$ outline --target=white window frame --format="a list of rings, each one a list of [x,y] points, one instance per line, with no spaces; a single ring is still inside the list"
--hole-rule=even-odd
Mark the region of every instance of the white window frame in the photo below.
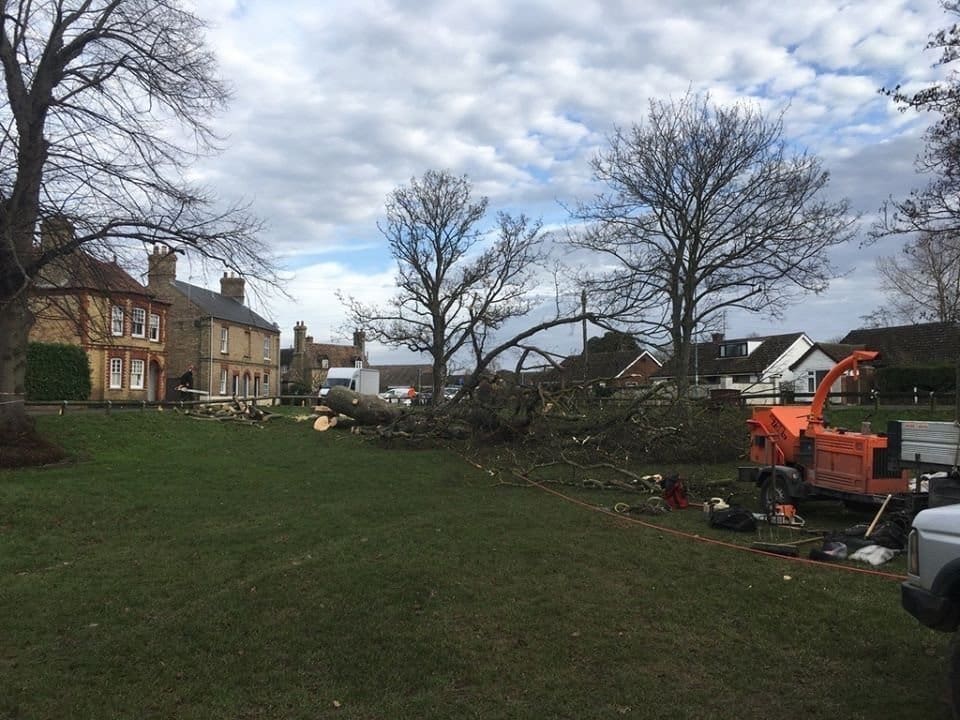
[[[131,336],[142,338],[146,336],[146,310],[138,307],[134,307],[131,312]]]
[[[144,389],[145,361],[138,359],[132,359],[130,362],[130,389]]]
[[[109,389],[122,389],[123,365],[123,358],[110,358],[109,365],[110,370],[109,377]]]
[[[272,342],[271,338],[267,337],[268,338],[264,338],[263,345],[263,359],[267,360],[271,359],[271,348]]]
[[[160,315],[152,312],[149,316],[149,340],[153,342],[159,342],[160,336]]]
[[[124,328],[124,311],[122,307],[117,305],[111,305],[111,334],[114,336],[122,336]]]
[[[229,375],[227,369],[222,368],[220,372],[220,378],[219,391],[220,395],[226,395],[227,393]]]
[[[227,354],[229,351],[229,329],[226,327],[221,327],[220,334],[220,352],[223,354]]]

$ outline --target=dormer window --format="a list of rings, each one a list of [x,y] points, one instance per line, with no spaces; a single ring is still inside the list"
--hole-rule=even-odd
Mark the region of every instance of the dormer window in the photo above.
[[[722,343],[719,348],[719,358],[746,357],[748,353],[747,350],[747,342]]]

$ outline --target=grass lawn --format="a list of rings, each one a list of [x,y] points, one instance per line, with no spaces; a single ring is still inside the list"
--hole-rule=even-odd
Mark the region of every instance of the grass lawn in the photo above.
[[[0,718],[691,718],[782,718],[827,719],[946,718],[941,683],[948,637],[925,630],[901,610],[896,581],[743,553],[628,524],[531,488],[503,485],[448,451],[383,449],[343,432],[314,433],[309,424],[276,418],[263,429],[198,421],[170,412],[42,416],[40,426],[80,458],[74,465],[0,473]],[[654,520],[707,535],[698,510]],[[590,504],[611,505],[616,494],[579,492]]]

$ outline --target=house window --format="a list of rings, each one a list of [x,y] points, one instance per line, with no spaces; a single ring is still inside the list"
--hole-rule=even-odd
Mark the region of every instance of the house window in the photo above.
[[[112,306],[111,311],[111,333],[115,336],[123,336],[124,312],[122,308],[118,306]]]
[[[743,342],[744,343],[731,343],[720,345],[719,351],[721,358],[740,357],[745,357],[747,354],[747,343]]]
[[[142,308],[133,308],[131,316],[132,322],[131,335],[135,337],[145,337],[146,311]]]
[[[320,364],[322,369],[328,369],[329,367],[329,359],[325,357],[323,359],[322,357]]]
[[[160,337],[160,318],[158,314],[151,313],[149,317],[149,340],[158,342]]]
[[[263,342],[263,358],[268,361],[271,357],[271,338],[265,338]]]
[[[810,393],[815,393],[820,383],[825,377],[828,371],[824,370],[811,370],[807,372],[807,391]]]
[[[229,352],[229,332],[227,327],[222,327],[220,331],[220,352],[225,354]]]
[[[264,373],[262,380],[262,394],[265,396],[269,396],[270,392],[269,385],[269,373]]]
[[[135,359],[130,361],[130,389],[143,389],[144,385],[144,361]]]
[[[121,358],[110,358],[110,370],[109,385],[110,389],[118,389],[122,388],[122,383],[123,361]]]
[[[251,333],[249,330],[245,332],[245,357],[248,358],[252,357]]]
[[[226,368],[220,370],[220,380],[219,391],[220,395],[226,395],[228,387],[228,372]]]
[[[240,380],[239,375],[234,374],[233,378],[232,387],[232,394],[235,396],[239,396],[240,384]]]

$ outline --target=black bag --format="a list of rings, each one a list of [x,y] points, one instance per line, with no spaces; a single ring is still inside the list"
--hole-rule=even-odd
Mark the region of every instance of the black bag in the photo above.
[[[740,532],[752,532],[756,530],[756,520],[752,512],[746,508],[738,505],[733,505],[727,508],[718,510],[711,510],[709,518],[709,523],[710,527],[735,531]]]

